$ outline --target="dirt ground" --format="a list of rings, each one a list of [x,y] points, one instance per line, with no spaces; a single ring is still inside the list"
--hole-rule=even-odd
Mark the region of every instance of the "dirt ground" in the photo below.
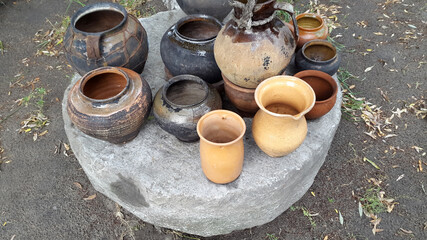
[[[293,6],[301,12],[311,9],[325,14],[336,28],[330,34],[341,50],[342,58],[340,77],[346,92],[342,119],[327,158],[309,191],[292,207],[270,223],[260,226],[208,239],[269,239],[427,239],[427,177],[427,136],[426,112],[427,68],[425,35],[427,28],[427,2],[423,0],[369,0],[355,1],[347,0],[313,1],[296,1]],[[50,44],[47,40],[52,39],[59,24],[83,5],[100,1],[54,0],[0,0],[0,235],[0,239],[203,239],[144,223],[101,194],[95,191],[68,147],[61,114],[62,97],[73,73],[61,51],[60,36]],[[160,0],[148,0],[141,6],[133,7],[142,18],[166,9]]]

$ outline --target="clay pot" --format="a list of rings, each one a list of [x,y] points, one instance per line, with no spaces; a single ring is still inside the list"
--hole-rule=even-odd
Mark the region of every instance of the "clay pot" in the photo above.
[[[234,1],[234,18],[229,21],[220,31],[215,42],[214,52],[216,61],[224,76],[235,85],[245,88],[256,88],[259,83],[265,79],[280,74],[286,67],[289,63],[295,50],[296,46],[295,40],[289,28],[280,20],[275,15],[275,10],[283,10],[288,12],[293,16],[293,7],[288,3],[272,0],[256,1],[258,2],[250,13],[246,6],[247,1],[239,0],[241,1]],[[250,19],[246,16],[252,16]]]
[[[315,119],[320,117],[326,114],[332,109],[335,104],[338,90],[337,82],[328,74],[320,71],[314,70],[305,70],[294,75],[294,76],[303,80],[311,86],[315,93],[316,97],[316,101],[314,107],[305,115],[306,119]]]
[[[189,15],[192,14],[204,14],[212,16],[216,18],[221,21],[229,14],[232,9],[231,5],[229,4],[229,0],[214,0],[216,1],[208,0],[177,0],[177,2],[181,8],[185,13]]]
[[[307,124],[304,115],[313,108],[315,101],[315,94],[312,88],[305,82],[299,78],[288,76],[276,76],[263,81],[257,88],[255,92],[255,99],[260,109],[256,114],[253,120],[252,127],[252,131],[254,139],[259,148],[271,157],[278,157],[286,155],[293,151],[301,145],[305,138],[307,133]]]
[[[122,143],[127,142],[136,137],[140,129],[150,112],[151,108],[151,90],[149,85],[140,75],[133,71],[125,68],[107,67],[102,67],[89,72],[80,79],[72,88],[69,93],[67,103],[67,110],[72,123],[83,132],[93,137],[114,143]]]
[[[180,75],[169,80],[163,87],[159,89],[154,99],[153,108],[153,112],[156,119],[161,128],[176,137],[181,141],[190,142],[197,141],[199,138],[197,134],[196,128],[198,120],[205,114],[210,111],[222,108],[222,103],[221,98],[218,92],[211,86],[198,77],[190,75]]]
[[[86,6],[78,11],[72,16],[70,24],[66,32],[64,40],[65,54],[68,61],[72,67],[82,75],[89,71],[100,67],[107,66],[123,67],[142,73],[148,54],[148,43],[146,31],[135,17],[127,13],[121,5],[112,3],[97,3]]]
[[[221,73],[215,61],[213,50],[214,43],[217,35],[223,25],[216,19],[206,15],[190,15],[181,19],[166,31],[162,38],[160,45],[160,53],[166,69],[166,73],[170,76],[175,76],[184,74],[188,74],[197,76],[209,83],[214,83],[221,80]]]
[[[332,76],[336,73],[340,66],[341,58],[336,49],[331,43],[325,40],[313,40],[306,43],[297,53],[295,57],[295,64],[296,68],[300,71],[305,70],[318,70],[326,73]]]
[[[228,98],[235,107],[240,110],[247,113],[254,113],[259,109],[254,97],[255,89],[253,89],[243,88],[236,85],[231,82],[223,75],[224,82],[224,86],[225,94],[226,94]]]
[[[299,38],[297,43],[297,47],[300,48],[306,43],[312,40],[319,39],[326,39],[329,35],[328,27],[320,15],[312,13],[303,13],[296,16],[297,23],[299,31]],[[291,23],[292,27],[293,27],[292,21]]]
[[[208,113],[201,118],[197,125],[197,131],[200,137],[200,154],[202,170],[207,178],[214,183],[223,184],[229,183],[238,178],[242,170],[244,157],[244,150],[243,137],[246,130],[246,126],[244,120],[237,114],[227,110],[217,110]]]

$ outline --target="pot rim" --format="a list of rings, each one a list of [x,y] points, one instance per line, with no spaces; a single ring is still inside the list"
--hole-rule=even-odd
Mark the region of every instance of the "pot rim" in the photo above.
[[[316,63],[328,63],[333,61],[338,57],[338,53],[336,49],[333,45],[333,44],[326,40],[316,39],[314,40],[312,40],[304,44],[302,48],[301,47],[301,52],[305,59],[306,59],[309,61]],[[314,45],[320,45],[328,47],[332,50],[333,50],[335,54],[334,55],[333,57],[327,60],[323,61],[314,60],[308,57],[305,53],[306,48],[311,46]]]
[[[106,66],[108,67],[103,67],[92,70],[85,74],[81,79],[78,90],[80,95],[85,99],[95,103],[107,103],[115,100],[119,98],[125,94],[128,90],[130,85],[130,81],[129,77],[124,71],[119,68],[115,67],[110,67]],[[114,73],[120,75],[124,77],[126,81],[126,86],[117,94],[116,95],[109,98],[103,99],[97,99],[91,98],[85,95],[83,91],[83,89],[85,85],[90,79],[94,77],[102,74],[106,74],[107,73]]]
[[[242,117],[238,115],[238,114],[231,111],[222,109],[217,109],[219,110],[214,110],[207,113],[201,117],[197,123],[197,125],[196,129],[199,136],[201,140],[203,140],[208,143],[215,146],[220,146],[222,147],[231,145],[237,142],[241,139],[242,139],[246,132],[246,124]],[[234,118],[240,122],[242,126],[242,130],[240,134],[237,138],[232,141],[225,143],[218,143],[207,140],[201,133],[201,125],[204,120],[205,119],[212,115],[217,114],[222,114],[220,113],[233,116]]]
[[[209,87],[207,83],[199,77],[193,75],[187,74],[183,74],[185,75],[178,75],[174,77],[173,77],[163,86],[162,93],[162,98],[170,105],[175,107],[184,108],[192,107],[200,104],[204,102],[208,98],[209,92]],[[202,85],[205,95],[201,100],[195,103],[186,105],[178,104],[177,104],[173,102],[167,98],[167,92],[170,86],[181,81],[190,81],[195,82],[201,85]]]
[[[74,14],[73,15],[70,22],[71,27],[72,27],[74,32],[79,33],[86,35],[101,35],[105,33],[113,31],[119,28],[124,25],[124,24],[127,20],[128,16],[128,14],[124,7],[119,4],[107,2],[102,2],[100,3],[96,3],[87,5],[84,7],[80,9]],[[123,18],[121,22],[112,28],[108,29],[104,31],[96,32],[87,32],[80,30],[75,27],[75,25],[79,19],[80,19],[84,16],[94,12],[101,11],[103,10],[107,10],[114,11],[118,12],[123,15]]]
[[[211,16],[204,14],[193,14],[184,17],[179,20],[173,27],[175,32],[177,36],[185,41],[188,41],[194,43],[205,43],[215,41],[216,38],[221,29],[222,29],[223,25],[219,20]],[[179,32],[179,28],[183,26],[185,24],[190,22],[194,22],[197,21],[204,21],[213,23],[219,27],[219,29],[217,35],[213,37],[204,39],[198,39],[187,37],[183,35]]]
[[[307,113],[314,107],[316,98],[315,97],[315,93],[314,91],[309,84],[304,81],[303,80],[293,76],[283,75],[278,75],[280,76],[275,76],[268,78],[260,83],[256,89],[255,92],[255,100],[257,104],[260,109],[261,110],[270,115],[276,117],[287,118],[289,117],[295,120],[298,120]],[[289,81],[295,83],[300,83],[306,87],[310,92],[313,96],[313,100],[309,106],[303,111],[302,111],[295,115],[287,114],[281,114],[272,112],[266,109],[259,99],[259,95],[262,88],[270,82],[277,80],[278,79],[282,79],[285,81]]]
[[[324,22],[322,17],[320,15],[312,13],[302,13],[297,16],[296,17],[297,22],[300,19],[305,17],[306,18],[313,18],[317,19],[320,23],[320,26],[319,26],[315,28],[305,28],[298,25],[298,28],[305,31],[316,31],[320,29],[324,26]]]
[[[301,77],[314,76],[321,78],[330,84],[331,84],[333,92],[331,96],[324,100],[314,102],[317,104],[325,103],[336,97],[338,92],[338,85],[335,80],[332,76],[324,72],[316,70],[305,70],[295,74],[294,77],[296,77],[301,79],[304,81]]]

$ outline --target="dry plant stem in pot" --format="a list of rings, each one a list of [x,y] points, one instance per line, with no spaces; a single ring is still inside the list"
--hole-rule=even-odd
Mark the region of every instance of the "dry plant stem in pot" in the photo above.
[[[274,0],[260,1],[248,0],[250,1],[233,1],[234,16],[221,30],[218,34],[214,48],[215,59],[224,76],[231,82],[236,85],[245,88],[255,88],[262,81],[267,78],[280,74],[286,67],[289,63],[295,50],[296,46],[297,30],[294,36],[287,26],[279,19],[275,15],[275,10],[283,10],[289,12],[293,17],[293,7],[289,3],[283,2],[278,2]]]
[[[218,20],[210,16],[198,14],[187,16],[181,19],[167,30],[163,36],[160,45],[160,51],[162,59],[165,65],[166,76],[169,77],[185,74],[195,75],[201,78],[205,81],[212,84],[221,80],[221,73],[215,61],[213,50],[216,37],[222,26]]]
[[[335,104],[338,90],[338,86],[335,80],[328,74],[320,71],[314,70],[306,70],[298,73],[293,76],[300,78],[309,84],[313,89],[315,93],[316,97],[316,101],[314,107],[304,116],[308,119],[315,119],[321,117],[326,114],[332,109]]]
[[[321,16],[313,13],[301,13],[296,18],[299,31],[299,38],[297,43],[297,47],[300,48],[306,43],[312,40],[319,39],[326,39],[329,35],[328,28]]]
[[[313,89],[305,82],[298,78],[290,76],[275,76],[264,81],[258,86],[255,92],[255,99],[260,109],[256,114],[253,120],[252,127],[252,131],[254,139],[259,148],[271,157],[280,157],[288,154],[293,151],[301,145],[305,138],[307,133],[307,124],[304,115],[313,108],[315,101],[315,95]]]
[[[140,73],[142,72],[146,62],[148,54],[148,44],[147,33],[136,17],[129,15],[121,5],[112,3],[97,3],[88,5],[78,11],[72,16],[71,21],[64,38],[65,55],[71,66],[82,75],[91,70],[105,66],[109,66],[124,67]]]
[[[182,141],[189,142],[197,141],[199,138],[196,129],[198,120],[205,114],[210,111],[222,108],[221,97],[215,88],[205,82],[200,78],[192,75],[180,75],[169,80],[163,87],[159,89],[154,99],[153,108],[154,116],[162,129],[173,135]]]
[[[236,85],[231,82],[223,75],[224,83],[224,87],[225,93],[233,105],[238,109],[244,112],[249,113],[254,113],[259,109],[254,97],[255,89],[243,88]]]
[[[340,66],[341,58],[335,47],[329,42],[325,40],[313,40],[306,43],[297,53],[295,59],[295,63],[296,67],[299,71],[306,70],[316,70],[324,72],[332,76],[336,73]]]
[[[142,79],[140,75],[133,71],[125,68],[103,67],[89,72],[80,79],[72,88],[69,93],[67,103],[67,110],[72,123],[83,132],[96,138],[114,143],[122,143],[130,141],[137,136],[142,125],[150,113],[152,96],[150,87],[146,81]]]
[[[214,183],[223,184],[229,183],[238,178],[242,170],[244,157],[244,150],[243,137],[246,130],[246,126],[244,120],[237,114],[227,110],[217,110],[208,113],[201,118],[197,125],[197,131],[200,137],[200,154],[202,170],[207,178]]]

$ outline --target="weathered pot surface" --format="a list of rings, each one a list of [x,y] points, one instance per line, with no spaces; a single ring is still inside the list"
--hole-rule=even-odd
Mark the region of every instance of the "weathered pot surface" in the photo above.
[[[163,36],[160,44],[160,51],[162,59],[165,65],[165,69],[167,77],[188,74],[197,76],[209,83],[214,83],[221,80],[221,73],[215,61],[213,50],[215,39],[222,26],[218,20],[210,16],[198,14],[187,16],[181,19],[175,24],[169,28]]]
[[[71,21],[64,38],[65,55],[71,66],[82,75],[89,71],[100,67],[107,66],[125,67],[140,73],[142,72],[146,62],[148,53],[148,42],[146,32],[136,17],[128,13],[121,5],[113,3],[98,3],[88,5],[80,9],[72,16]]]
[[[246,113],[255,113],[259,108],[255,101],[254,95],[255,91],[255,89],[243,88],[236,85],[231,82],[223,75],[224,83],[224,87],[225,93],[233,105],[238,109]]]
[[[255,99],[260,109],[256,114],[252,123],[252,133],[255,141],[261,150],[271,157],[279,157],[289,154],[301,145],[305,138],[307,133],[307,124],[304,115],[312,109],[315,103],[315,94],[312,88],[305,82],[298,78],[290,76],[275,76],[264,81],[258,86],[255,92]]]
[[[221,21],[229,14],[232,9],[231,5],[229,4],[229,0],[214,0],[216,1],[208,0],[177,0],[177,2],[181,8],[185,13],[189,15],[194,14],[204,14],[212,16],[216,18]]]
[[[320,71],[314,70],[307,70],[296,73],[294,76],[300,78],[309,84],[313,89],[315,93],[316,97],[316,101],[314,107],[305,115],[306,119],[315,119],[321,117],[326,114],[332,109],[335,104],[338,90],[338,86],[335,80],[328,74]]]
[[[233,112],[226,110],[216,110],[208,113],[201,118],[197,125],[197,131],[200,137],[200,156],[202,169],[206,177],[214,183],[223,184],[229,183],[238,178],[243,168],[244,154],[243,136],[245,135],[246,127],[244,120],[240,116]]]
[[[295,64],[296,68],[300,71],[305,70],[318,70],[326,73],[332,76],[336,73],[340,66],[341,58],[335,47],[329,42],[325,40],[313,40],[306,43],[297,53],[295,57]]]
[[[210,111],[222,108],[221,97],[214,87],[208,84],[198,77],[190,75],[180,75],[169,80],[163,87],[159,89],[154,99],[153,108],[153,112],[156,119],[161,128],[176,137],[181,141],[190,142],[197,141],[199,138],[197,134],[196,128],[198,120],[205,114]]]
[[[286,67],[289,63],[296,48],[296,43],[292,33],[286,25],[275,16],[275,11],[280,9],[289,12],[293,17],[293,8],[290,4],[273,0],[267,0],[258,2],[252,10],[246,1],[234,1],[234,16],[220,31],[215,42],[214,52],[216,61],[224,76],[234,84],[241,87],[248,88],[254,88],[265,79],[280,74]],[[298,31],[295,32],[297,37]]]
[[[146,81],[142,79],[140,75],[130,69],[111,67],[102,67],[89,72],[80,79],[73,87],[68,95],[67,106],[68,115],[75,126],[83,132],[96,138],[114,143],[123,143],[131,140],[139,134],[139,130],[149,114],[151,109],[151,100],[152,96],[150,87]]]

